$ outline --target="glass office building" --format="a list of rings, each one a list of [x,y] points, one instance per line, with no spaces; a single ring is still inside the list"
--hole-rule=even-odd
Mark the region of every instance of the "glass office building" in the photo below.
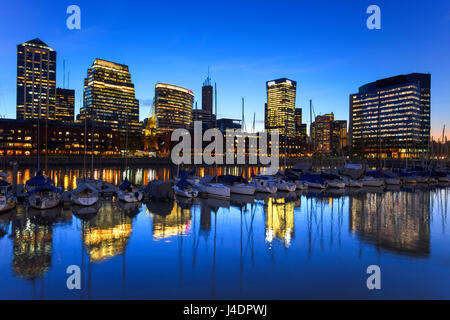
[[[41,40],[37,38],[36,39],[17,45],[17,85],[16,108],[16,118],[20,120],[46,118],[51,120],[55,119],[56,89],[56,52]]]
[[[131,77],[128,66],[100,59],[96,59],[91,67],[88,71],[88,75],[85,79],[84,90],[84,105],[80,110],[79,120],[83,120],[87,116],[88,119],[92,118],[95,122],[101,125],[107,125],[114,131],[126,132],[140,134],[142,130],[142,125],[139,121],[139,102],[135,97],[135,89]]]
[[[74,112],[75,94],[75,90],[58,88],[56,90],[56,97],[55,116],[55,120],[65,122],[74,122]]]
[[[281,136],[287,135],[289,137],[295,137],[295,114],[296,90],[297,82],[284,78],[270,81],[266,82],[267,102],[265,106],[265,128],[270,135],[277,130]]]
[[[193,116],[192,114],[193,110],[194,95],[191,90],[181,87],[173,85],[161,83],[157,83],[155,87],[155,110],[157,121],[157,129],[158,133],[170,132],[174,130],[182,128],[187,129],[191,129]]]
[[[354,154],[359,154],[369,158],[419,158],[429,151],[430,131],[430,110],[431,74],[412,73],[407,75],[401,75],[376,81],[360,87],[358,93],[350,95],[350,121],[349,140]]]

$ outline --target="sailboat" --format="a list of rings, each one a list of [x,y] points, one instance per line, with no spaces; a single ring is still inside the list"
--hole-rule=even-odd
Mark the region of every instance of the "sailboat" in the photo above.
[[[0,172],[0,213],[2,213],[10,210],[16,207],[17,201],[12,192],[12,187],[10,183],[5,179],[7,179],[9,175],[3,172]]]
[[[218,177],[219,182],[222,183],[230,188],[231,193],[247,195],[254,195],[256,191],[256,187],[253,185],[248,183],[248,181],[242,177],[238,176],[228,175],[223,175]]]
[[[268,176],[259,175],[253,177],[253,183],[256,188],[256,191],[262,193],[266,193],[273,194],[277,192],[278,188],[277,189],[277,184],[271,178],[270,180]]]
[[[194,198],[198,196],[198,192],[190,182],[185,179],[181,179],[173,188],[176,195],[179,196],[189,198]]]
[[[99,198],[99,194],[96,188],[87,183],[80,183],[82,184],[78,185],[76,189],[72,191],[71,195],[71,199],[72,203],[77,205],[84,206],[91,206],[98,202]]]
[[[201,179],[199,184],[196,185],[196,186],[200,193],[203,193],[214,197],[227,199],[230,198],[230,194],[231,192],[230,188],[222,184],[218,183],[211,183],[214,178],[213,176],[206,176]]]

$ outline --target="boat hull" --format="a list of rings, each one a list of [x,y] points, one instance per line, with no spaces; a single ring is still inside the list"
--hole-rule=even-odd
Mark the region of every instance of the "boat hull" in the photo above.
[[[232,193],[246,195],[254,195],[256,191],[256,187],[248,184],[236,184],[231,186],[230,187],[230,192]]]
[[[34,209],[42,210],[51,209],[57,206],[61,203],[61,195],[57,194],[55,194],[55,195],[51,197],[47,197],[43,198],[39,196],[31,195],[29,197],[28,201],[31,207],[36,208]]]
[[[81,197],[73,195],[72,194],[71,199],[73,204],[83,206],[91,206],[95,204],[96,204],[99,199],[99,197],[97,196]]]
[[[139,202],[142,200],[143,196],[142,192],[138,191],[126,192],[128,191],[120,191],[119,190],[118,195],[119,200],[120,200],[127,203],[132,203]]]
[[[0,213],[3,213],[11,210],[15,208],[17,203],[17,201],[14,197],[4,196],[0,196]]]

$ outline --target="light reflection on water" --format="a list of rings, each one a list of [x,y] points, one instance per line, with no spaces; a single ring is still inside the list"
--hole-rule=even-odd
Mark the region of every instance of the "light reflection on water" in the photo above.
[[[164,203],[151,201],[143,204],[125,204],[112,199],[103,199],[97,213],[81,208],[59,208],[41,212],[20,205],[14,212],[0,216],[0,298],[39,299],[109,299],[234,298],[267,299],[328,298],[450,298],[450,258],[447,219],[448,187],[418,187],[389,190],[310,191],[272,196],[259,194],[255,197],[235,196],[229,201],[212,199],[180,200]],[[382,272],[382,290],[378,292],[366,290],[366,267],[372,264],[380,265]],[[69,291],[66,287],[66,267],[74,264],[79,265],[83,273],[81,291]]]
[[[151,180],[156,180],[166,181],[175,177],[177,167],[164,167],[137,168],[125,170],[121,168],[95,168],[92,175],[90,169],[87,169],[86,176],[106,181],[115,185],[119,185],[126,176],[132,182],[138,185],[147,185]],[[76,179],[83,177],[85,173],[83,168],[76,168],[68,167],[63,169],[59,168],[50,168],[45,174],[49,176],[54,182],[56,186],[66,190],[72,190],[76,189]],[[254,167],[240,167],[236,166],[220,167],[216,168],[213,166],[208,168],[200,167],[196,169],[197,174],[201,177],[205,175],[220,175],[224,174],[241,175],[250,180],[252,173],[257,173],[260,168]],[[35,168],[23,168],[18,171],[17,184],[25,184],[25,182],[35,176],[36,172]],[[9,174],[8,180],[12,183],[12,170],[8,169],[4,171]],[[183,169],[192,171],[192,167]]]

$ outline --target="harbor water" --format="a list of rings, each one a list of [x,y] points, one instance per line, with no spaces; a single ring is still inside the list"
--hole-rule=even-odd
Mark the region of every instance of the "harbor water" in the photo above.
[[[317,191],[309,190],[271,195],[241,196],[233,195],[229,201],[207,198],[193,200],[177,199],[172,202],[145,201],[138,204],[125,204],[114,198],[104,198],[91,213],[69,206],[40,212],[20,203],[14,211],[0,215],[0,299],[375,299],[450,299],[450,232],[448,212],[449,185],[418,185],[389,188],[370,188]],[[130,174],[134,183],[145,184],[154,179],[167,180],[173,175],[173,169],[161,168],[134,169]],[[76,186],[76,176],[82,176],[82,170],[60,168],[49,171],[57,186],[69,191]],[[367,268],[373,265],[380,266],[381,290],[369,290],[367,286]],[[78,266],[81,271],[81,290],[69,290],[67,283],[69,266]],[[120,183],[123,173],[117,169],[95,170],[95,175],[116,184]],[[34,176],[33,169],[19,171],[18,184]],[[229,168],[231,174],[240,169]],[[245,169],[247,177],[253,169]]]

